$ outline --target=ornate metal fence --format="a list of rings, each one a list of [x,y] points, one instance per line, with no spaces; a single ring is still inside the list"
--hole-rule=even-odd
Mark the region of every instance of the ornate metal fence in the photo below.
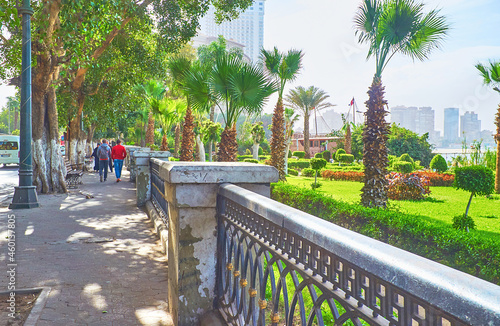
[[[160,216],[165,224],[168,225],[168,220],[167,216],[168,212],[167,202],[165,198],[165,184],[164,180],[160,177],[159,172],[159,165],[152,160],[150,161],[151,177],[151,200],[157,211]]]
[[[500,325],[500,287],[434,262],[361,235],[233,185],[225,184],[220,187],[217,206],[218,214],[218,239],[217,298],[218,308],[229,325],[434,325]]]

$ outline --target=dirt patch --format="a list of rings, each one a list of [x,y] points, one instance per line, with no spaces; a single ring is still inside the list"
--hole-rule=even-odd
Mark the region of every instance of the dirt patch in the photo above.
[[[7,300],[10,300],[11,298],[9,294],[0,294],[0,326],[22,326],[29,315],[32,308],[33,308],[34,304],[40,293],[40,292],[25,294],[15,294],[15,311],[12,315],[10,308],[12,303]]]

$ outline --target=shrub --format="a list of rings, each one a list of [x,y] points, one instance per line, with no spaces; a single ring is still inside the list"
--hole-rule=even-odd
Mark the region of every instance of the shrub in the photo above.
[[[328,150],[326,150],[322,152],[323,158],[328,162],[330,161],[331,157],[331,152]]]
[[[173,157],[169,157],[168,160],[171,161],[178,161],[181,159]]]
[[[264,149],[263,151],[262,147],[259,146],[258,153],[259,157],[260,155],[264,155]]]
[[[254,159],[244,159],[244,162],[251,163],[259,163],[259,161]]]
[[[389,199],[396,200],[420,200],[424,199],[426,194],[427,196],[430,192],[429,187],[430,182],[426,177],[420,176],[417,174],[404,174],[393,172],[385,176],[388,181],[388,189],[387,194]]]
[[[459,232],[450,226],[431,222],[421,216],[403,213],[396,211],[367,208],[357,204],[346,203],[307,188],[301,188],[284,183],[272,184],[272,198],[280,202],[324,219],[351,230],[430,259],[498,284],[500,283],[500,275],[498,271],[498,263],[500,259],[500,242],[490,239],[480,238],[474,233]]]
[[[453,217],[453,224],[452,224],[455,229],[469,232],[471,230],[475,229],[475,223],[472,217],[471,217],[464,214]]]
[[[251,151],[249,151],[251,150],[247,148],[245,151],[245,155],[252,155]]]
[[[293,169],[288,168],[290,169],[288,169],[288,174],[295,176],[299,176],[297,175],[299,174],[297,170]]]
[[[411,173],[413,170],[413,164],[409,162],[405,161],[397,161],[393,163],[393,169],[398,172],[405,173]]]
[[[455,178],[453,174],[443,174],[434,172],[424,171],[419,171],[414,173],[420,176],[424,176],[428,178],[430,182],[430,186],[445,186],[449,187],[453,186],[454,181],[454,177]]]
[[[292,153],[289,149],[288,154],[288,158],[292,158]]]
[[[447,171],[448,167],[446,160],[439,154],[436,154],[432,159],[430,163],[430,167],[431,169],[441,173]]]
[[[484,166],[474,165],[472,166],[468,166],[455,169],[454,188],[461,189],[472,193],[471,194],[465,213],[465,219],[467,216],[468,212],[473,196],[478,195],[488,195],[494,192],[494,174],[492,170]]]
[[[305,168],[309,168],[310,166],[310,161],[308,160],[298,160],[294,161],[289,161],[288,163],[288,167],[291,168],[299,169],[301,170]]]
[[[336,151],[335,155],[335,159],[336,161],[340,161],[340,157],[339,156],[343,154],[347,154],[346,153],[345,149],[341,148],[340,148]]]
[[[321,172],[321,176],[325,179],[343,181],[348,181],[363,182],[364,180],[364,172],[354,171],[340,171],[328,170],[324,170]]]
[[[322,153],[316,153],[314,156],[314,158],[319,158],[323,159],[323,157]]]
[[[310,185],[313,190],[321,187],[322,185],[322,184],[318,182],[313,182],[315,183],[311,183]]]
[[[338,156],[338,161],[341,161],[339,162],[350,164],[354,162],[354,156],[351,154],[341,154],[339,155]]]
[[[293,156],[295,156],[299,158],[304,158],[305,156],[305,152],[303,151],[294,151],[292,155]]]
[[[315,173],[315,170],[311,168],[304,168],[301,172],[302,176],[307,177],[314,177]]]
[[[414,162],[414,161],[409,154],[405,153],[401,155],[399,159],[401,161],[403,161],[411,163],[413,166]]]
[[[315,184],[317,181],[317,177],[318,171],[325,167],[327,163],[323,158],[314,158],[310,160],[310,162],[311,168],[315,170],[315,175],[314,173],[315,179]]]

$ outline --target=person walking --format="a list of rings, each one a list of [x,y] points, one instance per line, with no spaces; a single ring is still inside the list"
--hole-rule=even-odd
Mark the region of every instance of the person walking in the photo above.
[[[107,139],[102,139],[102,143],[97,151],[97,154],[99,158],[99,168],[100,182],[106,181],[107,179],[108,167],[109,165],[108,160],[112,159],[111,158],[111,150],[107,143]]]
[[[94,157],[94,171],[95,173],[99,172],[99,159],[97,155],[97,152],[100,145],[100,143],[97,143],[96,147],[95,147],[91,156],[92,157]]]
[[[116,179],[117,177],[116,182],[120,182],[121,180],[121,173],[124,159],[127,155],[125,147],[121,145],[121,141],[122,140],[118,139],[115,146],[113,146],[112,151],[112,157],[114,164]]]

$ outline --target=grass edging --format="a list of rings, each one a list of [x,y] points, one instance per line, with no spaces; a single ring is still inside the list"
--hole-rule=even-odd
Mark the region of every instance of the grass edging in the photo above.
[[[474,231],[468,233],[456,230],[448,226],[436,225],[417,215],[406,214],[399,212],[365,207],[336,200],[331,197],[306,188],[297,187],[283,183],[272,184],[271,196],[274,200],[316,216],[346,228],[451,267],[500,285],[499,273],[500,259],[500,242],[479,238]]]

